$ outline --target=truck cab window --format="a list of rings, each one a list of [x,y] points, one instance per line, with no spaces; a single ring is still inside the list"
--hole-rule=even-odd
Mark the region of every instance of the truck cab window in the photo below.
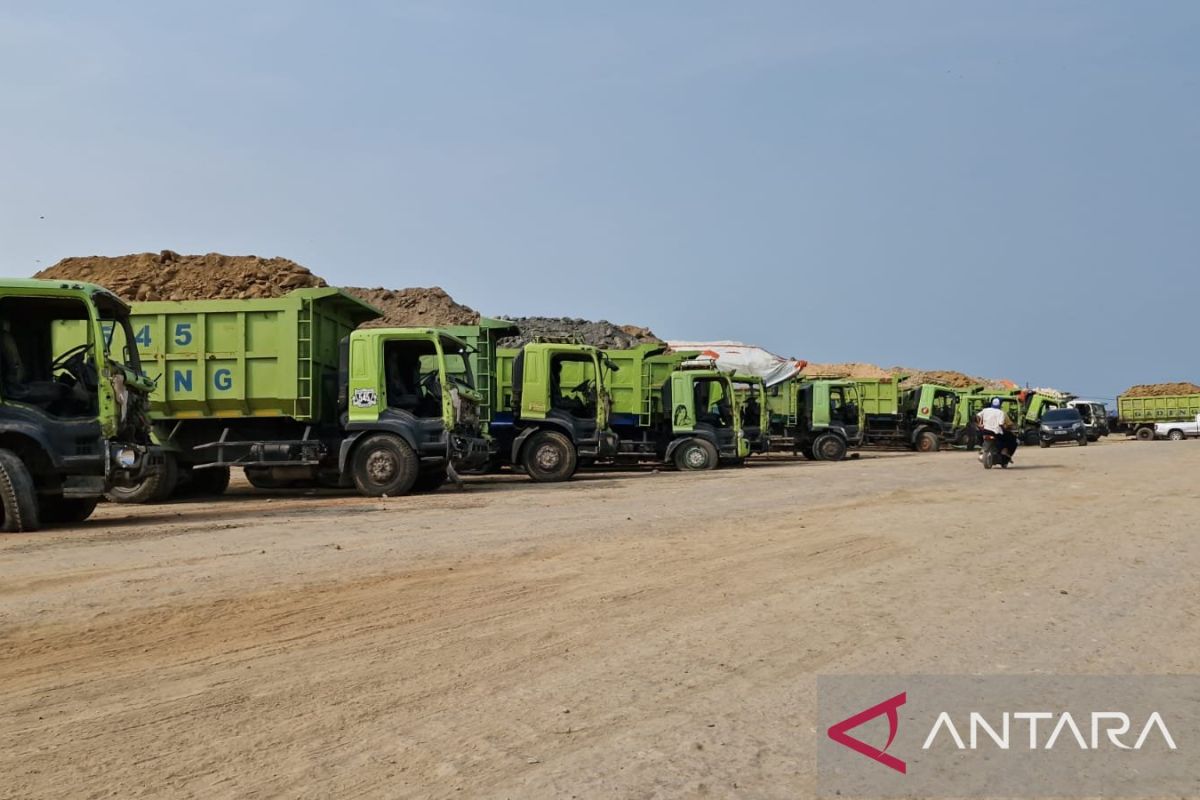
[[[388,407],[407,411],[419,417],[432,417],[441,415],[441,386],[438,373],[436,348],[433,342],[422,340],[403,341],[403,340],[384,342],[385,383]]]
[[[596,415],[598,398],[595,364],[591,358],[565,354],[553,356],[551,360],[549,386],[551,408],[564,411],[578,418],[591,418]]]
[[[732,408],[727,390],[722,381],[716,378],[704,378],[694,381],[694,393],[695,411],[699,422],[721,428],[732,426]]]
[[[6,399],[35,407],[52,416],[68,418],[94,416],[98,413],[98,390],[99,373],[94,356],[94,342],[87,306],[77,299],[9,297],[0,302],[0,390]]]

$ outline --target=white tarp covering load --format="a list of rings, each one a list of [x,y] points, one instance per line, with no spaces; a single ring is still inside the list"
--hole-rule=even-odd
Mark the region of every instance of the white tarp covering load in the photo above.
[[[703,352],[704,357],[715,359],[718,367],[724,370],[761,376],[766,385],[770,386],[786,381],[801,371],[808,362],[776,355],[760,347],[737,342],[724,341],[708,342],[668,341],[671,350],[682,351],[694,350]]]

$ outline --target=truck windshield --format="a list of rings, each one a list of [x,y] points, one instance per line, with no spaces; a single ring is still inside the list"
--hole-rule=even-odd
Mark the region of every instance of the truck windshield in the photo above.
[[[447,378],[454,383],[462,388],[474,388],[474,383],[468,356],[468,351],[455,341],[443,339],[442,344],[446,367]],[[422,372],[436,371],[436,363],[431,356],[422,356]]]

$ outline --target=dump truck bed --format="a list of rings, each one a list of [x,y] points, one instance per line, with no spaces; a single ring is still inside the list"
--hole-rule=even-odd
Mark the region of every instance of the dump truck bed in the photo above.
[[[376,309],[335,288],[298,289],[280,298],[244,300],[161,301],[135,303],[132,308],[132,326],[146,373],[159,380],[151,399],[151,414],[156,420],[255,417],[289,417],[301,421],[332,421],[336,414],[336,391],[340,341],[360,324],[382,315]]]

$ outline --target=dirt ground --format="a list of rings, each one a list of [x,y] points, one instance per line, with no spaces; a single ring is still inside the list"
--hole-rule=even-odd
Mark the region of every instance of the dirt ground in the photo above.
[[[570,484],[537,486],[521,478],[474,479],[466,490],[399,499],[254,494],[242,486],[221,502],[102,508],[86,527],[0,537],[0,797],[476,797],[501,798],[804,797],[814,792],[815,675],[833,673],[1200,673],[1200,593],[1197,588],[1200,444],[1107,442],[1085,448],[1024,449],[1013,470],[984,472],[970,453],[882,455],[838,464],[777,461],[703,475],[645,471],[588,475]]]

